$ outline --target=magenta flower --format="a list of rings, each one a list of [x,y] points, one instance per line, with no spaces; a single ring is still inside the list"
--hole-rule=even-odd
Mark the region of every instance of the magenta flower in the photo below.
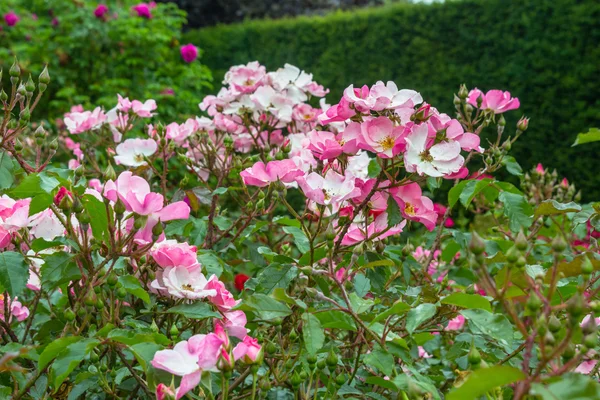
[[[144,3],[140,3],[132,7],[132,11],[133,10],[137,13],[139,17],[150,19],[152,18],[151,11],[150,12],[151,6],[148,4]]]
[[[19,21],[20,19],[17,14],[12,11],[11,11],[5,15],[4,18],[5,21],[7,25],[11,27],[16,25]]]
[[[197,59],[198,55],[198,48],[192,44],[186,44],[188,45],[181,46],[180,50],[182,59],[187,63],[190,63]]]
[[[109,10],[107,6],[104,4],[99,4],[95,10],[94,9],[94,14],[96,18],[100,19],[104,19]]]

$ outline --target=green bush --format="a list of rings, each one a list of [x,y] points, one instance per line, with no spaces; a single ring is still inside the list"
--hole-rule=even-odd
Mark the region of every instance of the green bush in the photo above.
[[[445,93],[458,89],[455,82],[463,80],[469,87],[478,87],[484,90],[496,88],[510,91],[521,100],[522,112],[532,118],[531,128],[518,143],[515,150],[516,156],[527,168],[541,161],[546,166],[558,169],[581,188],[588,198],[600,197],[597,175],[597,150],[590,148],[569,148],[577,133],[600,124],[600,27],[600,3],[596,0],[469,0],[429,5],[400,5],[350,12],[341,12],[322,17],[304,17],[292,19],[256,21],[233,25],[213,27],[186,33],[185,40],[199,44],[205,51],[204,62],[212,69],[218,80],[231,65],[257,60],[271,69],[288,62],[314,74],[315,79],[331,89],[334,100],[348,84],[371,84],[378,80],[393,80],[401,86],[416,89],[447,113],[452,111],[452,105]]]
[[[14,55],[18,55],[23,71],[40,71],[46,63],[52,72],[52,82],[47,92],[49,96],[41,106],[48,117],[60,116],[74,104],[82,104],[86,107],[100,105],[112,108],[116,102],[115,93],[142,100],[152,97],[159,102],[162,114],[167,118],[175,118],[180,113],[194,113],[198,111],[197,104],[210,87],[211,72],[197,60],[189,64],[182,60],[180,53],[181,28],[186,21],[185,12],[180,10],[173,4],[159,4],[151,10],[152,19],[140,17],[131,8],[137,1],[104,1],[110,11],[102,18],[97,18],[94,14],[98,1],[85,1],[3,0],[0,4],[0,14],[3,18],[0,33],[0,67],[7,71],[12,63]],[[20,19],[14,26],[8,26],[3,17],[12,10]]]

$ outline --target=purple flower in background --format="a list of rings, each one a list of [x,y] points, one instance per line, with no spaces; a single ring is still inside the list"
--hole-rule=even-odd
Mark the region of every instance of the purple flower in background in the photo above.
[[[51,22],[53,26],[57,26],[59,25],[59,21],[55,16],[52,20],[52,22]]]
[[[152,16],[150,11],[151,7],[152,6],[145,3],[140,3],[132,7],[133,10],[137,12],[138,16],[150,19]]]
[[[107,6],[104,4],[99,4],[94,11],[94,14],[96,18],[100,19],[104,19],[105,14],[107,14],[109,10]]]
[[[8,26],[15,26],[20,19],[17,14],[12,11],[11,11],[5,15],[4,18],[5,21]]]
[[[188,44],[183,46],[180,48],[181,55],[184,61],[188,63],[190,63],[194,61],[198,56],[198,51],[197,47],[192,44]]]

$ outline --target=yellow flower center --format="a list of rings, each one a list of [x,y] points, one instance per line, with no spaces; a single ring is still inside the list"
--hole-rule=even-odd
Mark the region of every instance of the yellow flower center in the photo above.
[[[406,202],[408,203],[405,203],[405,210],[404,208],[405,213],[409,215],[413,215],[415,214],[415,210],[414,206],[410,203]]]
[[[193,291],[193,289],[191,285],[189,284],[184,284],[180,287],[184,290],[189,291]]]
[[[429,150],[424,150],[420,155],[420,157],[422,161],[431,162],[433,161],[433,158],[429,152]]]
[[[392,149],[393,148],[395,144],[395,140],[390,136],[387,136],[382,140],[378,143],[382,146],[384,152]]]

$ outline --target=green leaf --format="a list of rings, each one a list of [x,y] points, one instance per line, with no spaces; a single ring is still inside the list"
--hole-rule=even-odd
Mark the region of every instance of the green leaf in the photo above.
[[[282,265],[277,263],[273,263],[263,270],[260,273],[257,278],[256,292],[267,294],[270,294],[274,289],[279,288],[287,289],[292,280],[297,276],[298,272],[297,268],[293,265],[287,264]]]
[[[365,356],[363,360],[365,364],[370,366],[376,368],[383,373],[388,376],[393,376],[394,357],[389,353],[378,346],[377,348]]]
[[[532,223],[532,208],[524,196],[518,194],[506,192],[501,192],[498,199],[504,204],[504,213],[509,219],[509,226],[511,231],[517,232],[522,228],[529,228]]]
[[[13,185],[14,181],[14,165],[9,155],[5,152],[0,152],[0,189],[8,189]]]
[[[483,190],[490,186],[493,181],[492,179],[487,178],[479,180],[469,180],[468,182],[460,194],[459,198],[464,207],[467,208],[475,197]]]
[[[588,132],[586,133],[579,133],[576,138],[575,142],[573,143],[572,147],[582,144],[600,141],[600,129],[598,128],[590,128]]]
[[[319,319],[320,323],[323,328],[328,328],[355,331],[357,330],[354,321],[351,316],[344,312],[336,310],[327,310],[329,311],[317,312],[313,315]]]
[[[108,218],[105,204],[92,195],[87,194],[82,197],[82,203],[85,209],[88,213],[91,219],[90,222],[94,238],[100,242],[107,241],[109,236],[108,227]]]
[[[282,318],[291,314],[290,308],[286,305],[266,295],[258,293],[256,293],[244,300],[239,308],[242,309],[248,309],[257,313],[263,320],[271,320],[277,318]]]
[[[513,336],[514,334],[512,326],[505,316],[500,314],[494,314],[482,309],[469,309],[460,312],[474,329],[495,339],[509,344],[513,342]]]
[[[163,345],[168,345],[172,343],[165,335],[158,333],[153,332],[149,333],[139,333],[136,331],[128,329],[113,329],[108,333],[107,338],[113,341],[124,344],[130,346],[143,342],[155,343]]]
[[[600,399],[600,384],[590,377],[591,376],[575,373],[569,373],[561,376],[556,380],[545,386],[541,383],[536,383],[532,384],[530,395],[534,395],[541,396],[541,400],[595,400]]]
[[[30,174],[23,179],[17,186],[10,191],[10,195],[12,198],[19,199],[34,197],[39,194],[44,193],[40,186],[41,184],[41,180],[38,174]]]
[[[358,314],[361,314],[365,312],[371,307],[373,306],[374,302],[373,300],[360,298],[357,294],[353,292],[349,296],[350,301],[352,309]]]
[[[428,320],[433,317],[436,313],[437,309],[435,305],[428,303],[424,303],[412,309],[408,312],[406,324],[406,330],[411,334],[424,322]]]
[[[100,343],[98,340],[91,338],[86,338],[70,344],[56,357],[51,369],[52,376],[54,376],[54,390],[56,391],[67,377],[96,346]]]
[[[44,263],[41,268],[41,278],[42,287],[46,290],[51,290],[62,284],[71,281],[81,279],[81,272],[73,260],[74,255],[61,251],[62,252],[57,252],[44,257]]]
[[[186,318],[199,320],[209,318],[218,318],[221,316],[216,312],[214,312],[209,304],[204,302],[195,302],[190,304],[184,304],[178,305],[173,307],[168,310],[169,313],[179,314],[185,316]]]
[[[385,388],[393,392],[397,392],[398,391],[398,387],[392,381],[388,380],[385,379],[379,376],[370,376],[366,378],[365,382],[368,384],[379,386],[383,388]]]
[[[325,339],[323,328],[318,318],[313,315],[309,313],[304,313],[302,316],[303,325],[302,323],[302,331],[304,342],[306,349],[309,354],[314,355],[323,347]]]
[[[506,365],[501,366],[493,366],[489,368],[482,368],[472,372],[468,376],[461,386],[453,390],[446,396],[446,400],[476,400],[494,388],[506,385],[525,379],[523,372],[516,368]]]
[[[461,247],[456,241],[452,240],[448,242],[448,243],[443,250],[441,255],[441,259],[446,262],[448,263],[452,261],[458,252],[460,251]]]
[[[315,249],[313,256],[313,260],[319,260],[326,257],[328,252],[328,251],[327,247],[323,246],[316,248]],[[298,264],[302,266],[307,266],[312,264],[311,261],[311,252],[307,252],[302,255],[298,261]]]
[[[369,279],[364,276],[365,275],[358,273],[354,278],[354,290],[358,297],[364,297],[369,291],[371,287],[371,283]]]
[[[448,304],[457,306],[462,308],[473,309],[482,309],[491,312],[491,304],[487,299],[480,295],[475,294],[459,293],[453,293],[446,297],[440,302],[443,304]]]
[[[119,276],[118,280],[121,284],[124,289],[130,294],[142,300],[149,305],[150,302],[150,298],[148,293],[146,289],[144,289],[139,281],[135,276],[129,275]]]
[[[522,176],[523,172],[521,167],[513,156],[504,156],[502,159],[502,165],[504,165],[509,173],[512,175],[518,176]]]
[[[554,200],[546,200],[539,205],[535,211],[534,217],[536,218],[543,215],[544,216],[552,215],[563,214],[571,212],[577,212],[581,211],[581,206],[573,202],[565,203],[560,203]]]
[[[48,208],[53,202],[53,196],[47,193],[39,194],[32,198],[30,205],[29,212],[29,216],[34,215]]]
[[[403,219],[401,212],[397,203],[393,196],[389,195],[387,202],[387,217],[388,227],[393,227],[401,223]]]
[[[462,192],[466,185],[468,184],[469,180],[463,180],[456,185],[449,191],[448,196],[448,205],[452,208],[456,203],[459,199]]]
[[[401,301],[398,301],[392,305],[392,306],[382,313],[378,314],[373,320],[372,323],[377,322],[388,318],[389,316],[404,313],[410,310],[411,308],[409,305]]]
[[[41,354],[38,361],[38,369],[42,370],[61,352],[65,349],[71,344],[83,339],[78,336],[66,336],[52,341],[48,346],[47,345]]]
[[[310,246],[309,241],[302,229],[295,227],[289,226],[283,228],[284,232],[293,236],[295,245],[301,253],[305,253],[310,251]]]
[[[427,183],[427,187],[429,190],[429,191],[433,193],[434,191],[440,187],[441,183],[441,178],[429,177],[428,176],[426,183]]]
[[[160,344],[149,342],[141,342],[134,344],[130,345],[129,348],[132,352],[138,362],[147,373],[150,362],[153,358],[156,352],[164,348]]]
[[[26,285],[29,275],[28,266],[24,258],[20,253],[9,251],[0,252],[0,284],[3,290],[9,293],[12,298],[21,295]]]
[[[214,275],[220,277],[223,271],[223,267],[225,263],[217,256],[212,252],[206,252],[198,256],[198,260],[203,267],[207,272],[207,276]]]
[[[371,178],[376,178],[381,172],[381,167],[378,162],[377,158],[374,158],[370,160],[368,167],[368,177]]]

